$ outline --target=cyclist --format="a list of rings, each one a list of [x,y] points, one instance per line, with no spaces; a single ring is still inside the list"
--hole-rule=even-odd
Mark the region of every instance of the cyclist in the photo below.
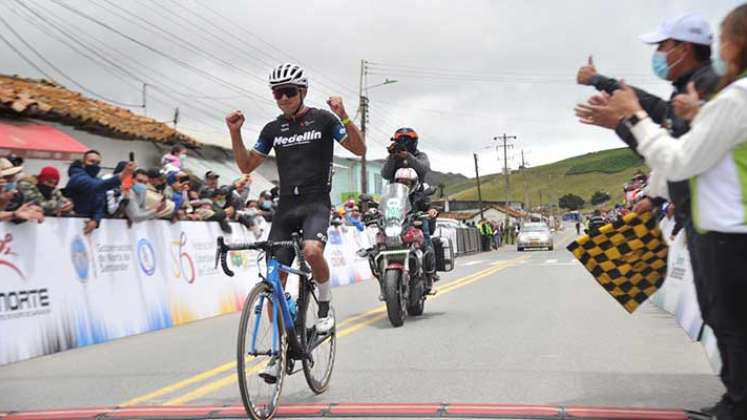
[[[440,280],[435,271],[435,253],[432,241],[431,236],[435,231],[435,222],[430,222],[438,216],[438,211],[431,204],[430,194],[426,191],[428,188],[427,184],[419,182],[418,176],[416,172],[413,168],[399,168],[394,175],[395,182],[408,186],[409,192],[409,198],[413,211],[427,212],[429,219],[422,221],[421,230],[423,231],[426,247],[424,266],[426,275],[426,290],[428,294],[432,294],[433,283]]]
[[[282,114],[264,126],[254,147],[250,150],[246,149],[240,131],[245,118],[239,110],[229,114],[226,118],[237,163],[242,173],[249,174],[260,165],[274,147],[279,176],[279,200],[269,235],[269,240],[289,240],[294,231],[303,229],[304,255],[310,266],[318,287],[319,308],[315,325],[317,331],[322,334],[330,331],[335,324],[334,315],[329,310],[331,297],[329,267],[322,253],[326,242],[331,205],[330,196],[334,142],[338,143],[356,155],[361,156],[366,153],[366,146],[359,130],[346,113],[342,99],[336,96],[328,98],[327,103],[332,112],[306,106],[304,102],[308,92],[308,80],[303,68],[296,64],[286,63],[274,68],[269,76],[269,86]],[[261,376],[270,383],[279,375],[279,365],[272,359]],[[282,264],[290,265],[294,257],[292,249],[277,250],[275,255]],[[281,273],[281,280],[285,286],[287,273]]]
[[[416,172],[419,179],[424,181],[427,175],[430,171],[430,163],[427,156],[424,152],[417,150],[418,142],[418,134],[411,128],[401,128],[395,131],[394,135],[391,139],[392,143],[387,149],[389,154],[381,171],[382,178],[390,182],[394,181],[396,171],[401,168],[413,168]]]

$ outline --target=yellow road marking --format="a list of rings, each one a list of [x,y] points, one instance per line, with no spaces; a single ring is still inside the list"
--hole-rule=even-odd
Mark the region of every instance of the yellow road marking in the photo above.
[[[153,391],[120,404],[120,406],[130,406],[138,404],[166,395],[216,376],[222,373],[236,368],[236,361],[232,361],[186,379]],[[505,261],[500,261],[481,271],[468,275],[444,285],[436,296],[429,297],[431,300],[472,283],[489,275],[524,261],[529,257],[524,256]],[[352,326],[338,330],[336,337],[342,338],[355,332],[386,317],[386,306],[382,305],[349,318],[339,323],[337,328],[343,327],[352,323]],[[201,386],[179,397],[167,401],[164,405],[176,405],[194,400],[238,381],[234,373]],[[255,367],[262,366],[264,362],[252,367],[252,373],[260,369]]]

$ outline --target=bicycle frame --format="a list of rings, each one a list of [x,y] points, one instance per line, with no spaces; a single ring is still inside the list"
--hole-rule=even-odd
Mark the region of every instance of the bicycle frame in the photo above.
[[[280,263],[272,256],[267,262],[267,275],[262,281],[268,283],[272,290],[273,300],[280,303],[272,305],[272,317],[273,331],[271,356],[275,356],[279,354],[279,342],[278,315],[282,316],[283,322],[289,338],[289,343],[292,348],[297,351],[301,347],[298,341],[293,320],[284,293],[285,292],[280,279],[280,272],[284,272],[300,276],[301,281],[306,281],[308,275],[301,271]],[[256,348],[257,333],[261,316],[257,316],[254,321],[250,355],[254,356],[258,355]],[[260,296],[259,311],[263,310],[265,296]],[[303,357],[307,356],[305,351],[302,351]]]

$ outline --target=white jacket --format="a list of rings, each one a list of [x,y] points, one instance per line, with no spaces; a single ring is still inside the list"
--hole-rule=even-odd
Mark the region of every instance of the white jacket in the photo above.
[[[728,86],[702,108],[692,123],[692,130],[677,140],[670,137],[667,131],[649,119],[645,119],[634,126],[631,131],[639,143],[638,149],[659,180],[679,181],[691,179],[693,217],[695,224],[700,230],[734,233],[747,233],[747,78],[743,78]]]

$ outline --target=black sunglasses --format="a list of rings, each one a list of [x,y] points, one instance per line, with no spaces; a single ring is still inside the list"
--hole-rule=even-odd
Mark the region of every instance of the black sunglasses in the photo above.
[[[288,86],[284,87],[280,87],[273,89],[273,95],[276,100],[280,100],[284,95],[288,98],[293,98],[299,94],[299,88],[292,86]]]
[[[186,177],[179,177],[178,176],[177,181],[181,183],[185,183],[189,182],[190,178],[185,176]]]

